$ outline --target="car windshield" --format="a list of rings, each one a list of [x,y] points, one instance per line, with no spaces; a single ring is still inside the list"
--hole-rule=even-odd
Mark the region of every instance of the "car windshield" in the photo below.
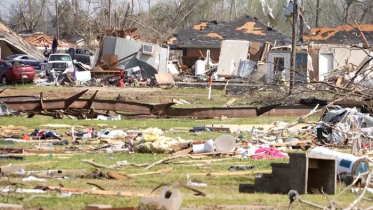
[[[49,60],[50,61],[71,61],[71,59],[69,55],[50,55]]]

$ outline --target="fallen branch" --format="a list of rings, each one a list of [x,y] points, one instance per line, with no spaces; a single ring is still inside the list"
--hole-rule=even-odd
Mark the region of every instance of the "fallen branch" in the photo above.
[[[104,188],[94,183],[88,182],[86,184],[94,186],[100,189],[101,190],[106,190]]]
[[[81,161],[89,164],[94,166],[98,168],[114,169],[116,168],[114,167],[118,165],[111,166],[108,166],[101,164],[96,163],[90,160],[82,159],[81,160]]]
[[[190,155],[184,155],[182,156],[177,156],[171,157],[164,159],[158,161],[146,167],[145,170],[148,170],[153,167],[167,161],[174,160],[172,159],[185,158],[190,157]]]
[[[317,204],[311,203],[311,202],[300,199],[299,198],[299,202],[310,205],[316,208],[323,209],[329,209],[327,207],[321,206]]]
[[[357,205],[363,198],[366,192],[369,185],[369,183],[371,179],[372,173],[373,171],[369,172],[369,173],[367,177],[365,186],[362,193],[361,193],[359,197],[355,200],[354,201],[349,207],[344,209],[345,210],[349,210],[353,209],[353,207]]]
[[[118,168],[122,166],[130,166],[128,165],[138,167],[144,167],[149,165],[148,163],[140,164],[121,162],[119,162],[115,165],[113,165],[109,166],[97,163],[91,160],[83,159],[81,159],[81,161],[92,165],[98,168],[114,169]]]
[[[366,172],[358,175],[358,177],[352,182],[354,183],[350,183],[352,184],[346,187],[346,188],[341,191],[343,192],[341,192],[332,199],[331,202],[335,203],[335,202],[338,197],[349,189],[353,187],[357,182],[360,178],[368,174],[370,172],[368,171]]]

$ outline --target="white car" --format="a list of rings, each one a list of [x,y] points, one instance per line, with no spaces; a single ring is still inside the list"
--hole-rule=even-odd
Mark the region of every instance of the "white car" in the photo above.
[[[56,72],[62,73],[64,74],[68,72],[73,72],[74,70],[74,65],[72,60],[69,54],[50,54],[48,59],[46,72],[48,76],[53,69]]]

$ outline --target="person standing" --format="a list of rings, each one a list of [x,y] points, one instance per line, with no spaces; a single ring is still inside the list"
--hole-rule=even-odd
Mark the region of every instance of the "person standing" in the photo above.
[[[52,44],[52,53],[56,53],[58,45],[58,41],[57,40],[55,36]]]

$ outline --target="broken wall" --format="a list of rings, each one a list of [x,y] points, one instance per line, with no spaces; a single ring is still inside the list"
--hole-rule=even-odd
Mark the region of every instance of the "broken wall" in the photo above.
[[[206,57],[206,54],[207,50],[210,50],[210,57],[214,62],[218,62],[219,60],[220,52],[220,48],[204,48],[200,47],[202,48],[184,48],[183,53],[183,58],[182,56],[183,63],[184,65],[193,66],[198,59],[199,58],[201,57],[201,52],[204,57]]]
[[[329,46],[325,45],[320,47],[319,53],[322,54],[333,54],[333,68],[335,68],[346,65],[346,61],[355,65],[359,65],[367,55],[368,51],[367,53],[365,50],[354,48],[347,46]]]

